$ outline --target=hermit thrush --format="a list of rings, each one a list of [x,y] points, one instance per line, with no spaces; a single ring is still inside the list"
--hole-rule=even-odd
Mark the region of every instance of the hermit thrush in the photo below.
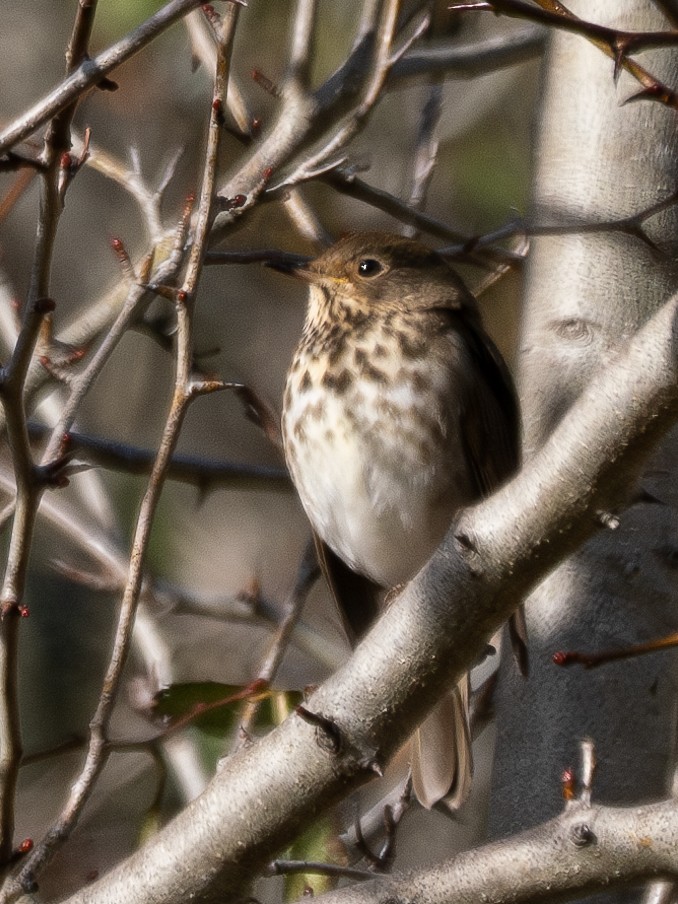
[[[407,582],[431,556],[459,508],[490,492],[518,467],[519,414],[513,384],[501,356],[482,326],[475,299],[441,256],[416,241],[378,232],[344,237],[311,262],[292,271],[310,285],[307,319],[287,377],[282,422],[285,454],[289,470],[314,531],[333,553],[356,574],[385,589]],[[414,789],[422,803],[430,807],[441,799],[453,808],[465,799],[472,774],[467,714],[468,680],[464,679],[423,724],[412,749]],[[361,631],[368,617],[348,610],[348,623]]]

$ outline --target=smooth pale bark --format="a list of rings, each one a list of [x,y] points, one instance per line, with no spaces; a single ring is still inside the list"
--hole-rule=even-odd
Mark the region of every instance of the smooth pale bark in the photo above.
[[[628,645],[667,634],[678,626],[678,472],[678,436],[673,432],[649,463],[638,486],[662,503],[636,503],[622,511],[618,530],[605,529],[553,573],[530,597],[527,604],[531,665],[529,681],[521,680],[506,656],[497,704],[498,736],[490,820],[492,836],[499,837],[554,816],[562,806],[560,780],[564,768],[577,765],[577,741],[586,735],[594,739],[599,763],[593,796],[604,803],[629,803],[663,796],[668,789],[673,762],[678,681],[675,653],[669,652],[608,665],[594,670],[556,668],[551,657],[558,650],[591,651]],[[622,106],[622,101],[641,89],[625,72],[615,86],[612,61],[585,39],[560,32],[553,37],[547,58],[538,137],[533,215],[536,223],[567,221],[598,223],[635,215],[675,191],[678,168],[678,124],[675,111],[645,100]],[[676,288],[676,269],[669,256],[662,257],[637,238],[615,232],[537,238],[532,244],[521,347],[521,384],[527,460],[537,450],[593,374],[627,344],[630,337]],[[580,17],[619,28],[645,30],[669,27],[650,0],[588,1],[569,5]],[[647,232],[656,243],[676,255],[677,223],[675,207],[647,222]],[[678,54],[669,50],[641,55],[636,59],[671,86],[678,84]],[[638,499],[637,488],[628,487],[629,497]]]

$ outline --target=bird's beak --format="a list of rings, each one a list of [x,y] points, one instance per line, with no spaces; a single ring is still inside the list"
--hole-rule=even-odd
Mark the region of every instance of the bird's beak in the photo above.
[[[312,261],[306,258],[287,256],[268,261],[264,264],[270,268],[287,275],[292,276],[310,284],[333,285],[347,283],[347,277],[341,277],[322,272],[312,266]]]
[[[277,259],[273,259],[266,262],[265,266],[278,272],[308,281],[311,281],[317,275],[308,269],[309,259],[290,255],[286,255]]]

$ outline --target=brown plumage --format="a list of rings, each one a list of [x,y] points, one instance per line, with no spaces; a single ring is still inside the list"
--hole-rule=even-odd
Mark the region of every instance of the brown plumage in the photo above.
[[[302,336],[287,377],[282,424],[285,452],[290,473],[317,536],[330,551],[320,554],[353,636],[360,637],[374,616],[375,588],[392,588],[409,580],[428,559],[441,540],[458,509],[491,492],[518,468],[519,413],[513,384],[503,360],[483,328],[474,297],[441,256],[417,242],[380,232],[344,237],[309,264],[294,271],[310,285],[308,310]],[[442,800],[454,808],[465,798],[472,773],[467,717],[468,679],[464,679],[427,719],[413,742],[413,773],[416,793],[426,807]],[[358,599],[371,599],[362,608],[355,606]]]

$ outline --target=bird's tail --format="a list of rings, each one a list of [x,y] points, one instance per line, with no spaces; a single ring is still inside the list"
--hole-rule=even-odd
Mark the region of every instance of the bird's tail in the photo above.
[[[429,808],[440,802],[453,811],[460,807],[466,799],[470,790],[473,770],[472,751],[469,724],[469,678],[468,673],[452,691],[445,695],[411,738],[411,763],[413,788],[417,798],[424,807]]]

